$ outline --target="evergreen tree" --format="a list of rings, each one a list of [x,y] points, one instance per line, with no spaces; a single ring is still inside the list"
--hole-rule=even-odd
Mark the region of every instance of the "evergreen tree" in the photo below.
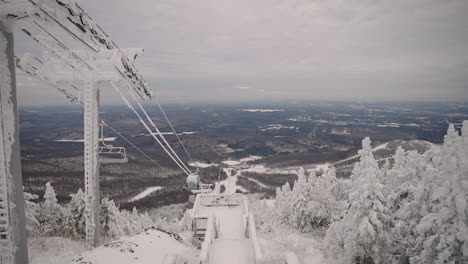
[[[79,189],[76,194],[70,194],[71,199],[67,206],[67,214],[65,220],[68,233],[74,237],[83,238],[85,237],[85,226],[86,222],[85,209],[86,204],[85,203],[85,195],[83,191]]]
[[[384,187],[380,181],[380,171],[378,165],[373,156],[370,139],[366,137],[363,141],[363,148],[359,152],[360,160],[355,166],[351,177],[353,181],[353,186],[350,193],[351,206],[347,213],[342,220],[334,223],[327,232],[327,236],[328,248],[337,251],[345,256],[346,262],[350,263],[354,262],[363,263],[370,260],[376,263],[385,263],[386,250],[389,239],[389,230],[391,217],[390,211],[386,206],[383,191]]]
[[[38,213],[37,218],[40,225],[40,229],[42,234],[47,235],[54,235],[60,232],[64,226],[64,211],[62,207],[56,202],[58,202],[55,191],[49,181],[46,185],[45,193],[43,197],[44,201],[40,205],[39,215]]]
[[[113,200],[109,200],[108,198],[104,198],[101,202],[101,216],[100,214],[101,220],[102,231],[104,236],[112,238],[118,238],[125,234],[122,228],[122,217],[120,212],[118,208],[115,204]]]
[[[26,224],[26,228],[29,235],[33,235],[37,233],[40,225],[38,219],[37,221],[36,215],[39,209],[39,205],[33,202],[32,200],[36,200],[40,197],[37,195],[26,192],[24,192],[25,204]]]
[[[428,175],[432,181],[421,181],[421,187],[428,191],[428,195],[419,195],[414,203],[420,203],[424,202],[419,196],[422,196],[429,201],[429,205],[422,208],[421,215],[422,217],[416,227],[416,243],[411,256],[411,262],[416,264],[423,263],[451,263],[456,264],[468,261],[468,208],[467,204],[468,196],[468,170],[466,166],[468,144],[466,139],[467,135],[459,136],[453,125],[450,125],[447,134],[444,139],[444,143],[440,151],[433,154],[431,161],[433,167]],[[465,120],[464,125],[468,125]]]

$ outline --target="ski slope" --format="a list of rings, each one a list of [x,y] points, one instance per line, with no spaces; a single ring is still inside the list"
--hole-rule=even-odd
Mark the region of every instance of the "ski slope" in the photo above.
[[[143,199],[144,198],[152,193],[160,190],[164,188],[165,187],[157,186],[153,186],[155,187],[150,187],[146,189],[142,192],[135,196],[131,199],[128,201],[132,202]]]

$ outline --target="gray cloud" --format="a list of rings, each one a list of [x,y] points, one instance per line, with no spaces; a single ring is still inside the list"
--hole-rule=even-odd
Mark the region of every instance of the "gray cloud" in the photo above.
[[[112,0],[81,0],[81,5],[121,47],[140,47],[145,49],[145,53],[136,63],[163,101],[178,100],[219,100],[220,93],[228,100],[252,99],[256,95],[261,99],[444,99],[468,99],[468,2],[464,0],[439,1],[435,0],[396,0],[392,1],[328,0],[319,1],[301,0],[208,0],[204,1],[186,0],[138,0],[134,1]],[[231,89],[249,86],[253,89]],[[34,90],[24,87],[27,92]]]

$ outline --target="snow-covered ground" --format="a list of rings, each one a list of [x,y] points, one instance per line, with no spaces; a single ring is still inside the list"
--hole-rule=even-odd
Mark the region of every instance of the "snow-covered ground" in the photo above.
[[[154,187],[150,187],[146,189],[142,192],[130,199],[129,201],[132,202],[142,199],[154,192],[155,192],[164,188],[165,187],[155,186]]]
[[[290,229],[284,230],[280,229],[275,232],[265,236],[260,234],[259,243],[260,243],[262,252],[266,258],[273,258],[283,256],[288,252],[294,252],[300,261],[305,264],[330,264],[334,263],[326,259],[323,254],[321,249],[322,243],[311,237],[307,237],[296,231]]]
[[[218,166],[220,165],[216,163],[212,163],[208,164],[210,163],[197,162],[193,162],[188,164],[191,166],[193,166],[201,168],[206,168],[211,167]]]
[[[242,187],[243,186],[237,185],[238,176],[242,173],[241,172],[240,170],[235,170],[232,168],[225,168],[222,170],[226,173],[227,177],[224,181],[220,181],[220,185],[222,185],[226,187],[225,193],[231,194],[236,193],[237,189],[238,190],[242,192],[247,192],[247,190]]]
[[[86,250],[84,241],[77,241],[66,238],[60,237],[29,237],[28,242],[29,258],[30,264],[65,264],[72,263],[72,259]]]
[[[260,112],[264,113],[271,112],[282,112],[286,110],[280,109],[243,109],[239,111],[248,112]]]
[[[413,127],[419,127],[420,125],[413,123],[408,124],[394,123],[383,123],[385,124],[376,125],[379,127],[393,127],[397,128],[402,126]]]
[[[221,162],[226,165],[231,166],[239,165],[241,162],[236,160],[226,160]]]
[[[289,129],[294,129],[297,127],[293,126],[286,126],[279,124],[270,124],[265,127],[261,128],[261,131],[272,130]]]
[[[177,134],[178,136],[185,135],[190,135],[198,133],[199,132],[193,131],[189,131],[187,132],[182,132]],[[174,135],[174,133],[172,132],[162,132],[159,134],[164,135]],[[153,133],[154,135],[158,135],[158,133]],[[146,134],[146,136],[151,136],[147,134]]]
[[[253,155],[245,158],[242,158],[238,160],[233,160],[229,159],[222,162],[224,164],[230,166],[235,166],[252,161],[258,160],[262,159],[262,157]]]
[[[179,236],[152,229],[143,233],[130,237],[125,237],[119,240],[99,247],[91,251],[88,251],[75,258],[71,263],[104,264],[136,264],[175,263],[174,260],[180,261],[180,263],[188,262],[195,263],[198,257],[198,250],[192,246],[183,241]],[[61,262],[65,264],[68,262]]]

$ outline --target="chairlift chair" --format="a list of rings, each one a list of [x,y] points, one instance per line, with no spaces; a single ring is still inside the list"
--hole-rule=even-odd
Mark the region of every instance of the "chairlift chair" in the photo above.
[[[99,124],[99,125],[101,129],[101,140],[102,146],[99,147],[99,159],[100,163],[126,163],[129,161],[128,160],[125,147],[115,147],[112,145],[106,144],[104,138],[104,131],[103,133],[104,127],[103,129],[104,125],[103,123]]]

